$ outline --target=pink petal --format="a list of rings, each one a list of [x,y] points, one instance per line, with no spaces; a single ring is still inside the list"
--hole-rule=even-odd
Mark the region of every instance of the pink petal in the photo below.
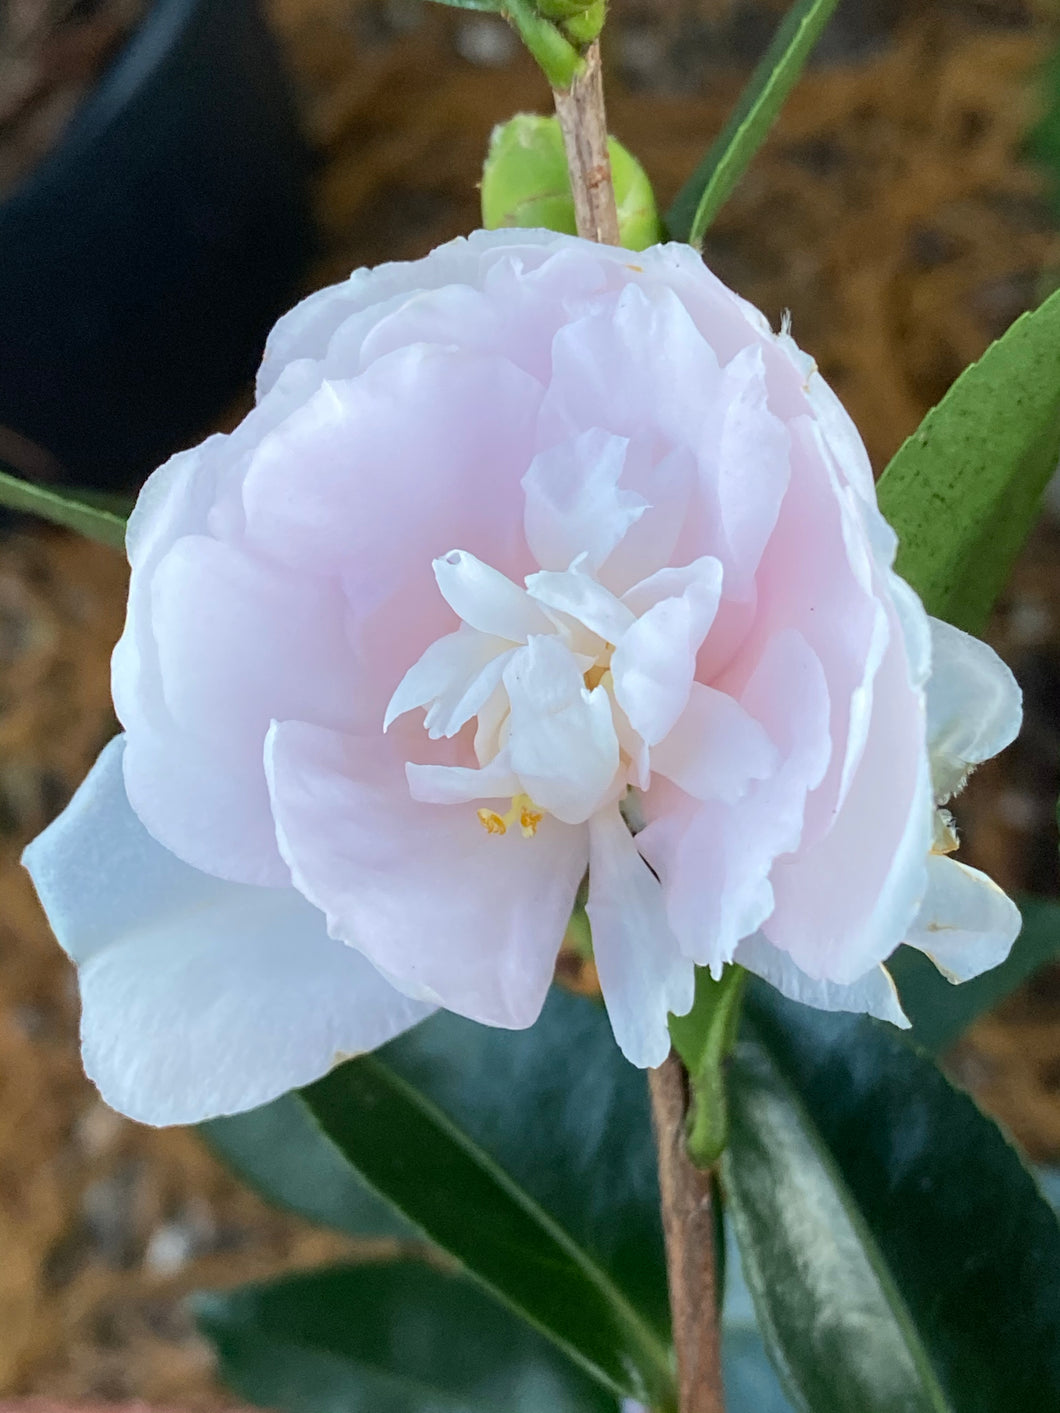
[[[761,724],[734,698],[694,682],[688,704],[669,734],[651,750],[651,769],[669,778],[687,794],[698,800],[717,800],[731,805],[743,796],[752,781],[766,779],[776,767],[779,754]]]
[[[845,799],[828,832],[793,858],[778,863],[773,875],[776,909],[762,929],[772,943],[790,954],[801,970],[811,977],[849,984],[886,958],[904,938],[926,888],[926,863],[932,839],[933,810],[927,757],[922,693],[910,683],[904,641],[896,625],[875,685],[872,720],[865,749]]]
[[[585,555],[588,569],[597,571],[648,506],[642,495],[619,487],[630,440],[592,428],[537,455],[522,480],[525,497],[524,523],[527,542],[543,570],[566,570],[579,555]]]
[[[821,664],[803,637],[788,629],[769,645],[743,695],[742,706],[764,726],[779,754],[781,763],[768,779],[753,783],[737,803],[699,802],[664,782],[654,780],[643,800],[649,824],[637,837],[638,848],[662,882],[668,918],[685,954],[717,973],[731,959],[738,942],[761,927],[774,908],[770,877],[777,857],[799,846],[807,796],[821,778],[829,762],[828,690]]]
[[[158,697],[145,694],[138,680],[128,680],[128,658],[115,658],[115,699],[131,742],[124,762],[131,805],[152,834],[187,863],[233,881],[275,885],[287,882],[288,872],[277,850],[262,761],[265,736],[273,716],[307,717],[336,728],[353,723],[358,683],[345,632],[345,604],[337,585],[267,564],[234,547],[199,535],[180,538],[156,567],[151,586],[150,623]]]
[[[359,949],[406,992],[482,1022],[515,1029],[529,1026],[540,1011],[587,859],[586,831],[545,818],[531,840],[515,829],[502,837],[487,835],[472,808],[421,805],[410,798],[401,759],[380,739],[348,737],[296,721],[274,725],[267,746],[266,762],[281,848],[298,890],[327,914],[329,932]]]

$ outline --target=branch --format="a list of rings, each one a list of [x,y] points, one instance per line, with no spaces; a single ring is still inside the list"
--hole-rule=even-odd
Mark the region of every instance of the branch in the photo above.
[[[567,89],[554,89],[555,108],[563,136],[572,186],[578,235],[588,239],[616,246],[620,244],[618,220],[609,153],[599,43],[597,39],[586,51],[584,67]]]
[[[719,1305],[715,1253],[715,1220],[712,1171],[694,1166],[687,1153],[688,1086],[686,1070],[677,1055],[673,1052],[660,1068],[648,1071],[655,1131],[675,1349],[677,1354],[680,1413],[724,1413],[718,1309]]]

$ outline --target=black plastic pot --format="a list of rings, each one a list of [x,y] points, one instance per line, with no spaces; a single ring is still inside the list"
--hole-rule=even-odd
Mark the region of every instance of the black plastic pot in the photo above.
[[[254,0],[155,0],[145,19],[72,120],[57,147],[0,205],[0,426],[40,445],[59,461],[63,481],[113,488],[133,485],[175,449],[196,438],[227,406],[254,372],[270,324],[293,299],[312,244],[306,185],[308,165],[278,55]]]

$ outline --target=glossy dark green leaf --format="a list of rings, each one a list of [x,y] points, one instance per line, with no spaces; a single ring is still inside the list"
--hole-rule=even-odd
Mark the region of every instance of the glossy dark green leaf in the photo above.
[[[587,1000],[554,990],[537,1025],[525,1032],[505,1032],[441,1013],[376,1053],[347,1063],[302,1093],[322,1128],[364,1179],[437,1245],[457,1258],[470,1274],[613,1390],[662,1408],[671,1397],[664,1256],[658,1213],[658,1195],[644,1075],[628,1065],[617,1050],[602,1010]]]
[[[1022,931],[1004,963],[970,981],[953,986],[921,952],[903,946],[887,964],[898,986],[903,1006],[913,1025],[912,1038],[936,1055],[957,1040],[974,1021],[1008,996],[1043,965],[1060,958],[1060,901],[1025,896],[1019,900],[1023,921]]]
[[[252,1403],[290,1413],[617,1413],[618,1402],[542,1337],[458,1274],[446,1274],[416,1262],[332,1269],[196,1299],[198,1322],[217,1350],[220,1376],[231,1389]]]
[[[1060,291],[1034,311],[1021,317],[976,363],[967,368],[892,459],[878,485],[879,505],[899,536],[897,570],[921,595],[929,612],[971,632],[980,631],[1039,512],[1041,495],[1060,458]]]
[[[49,488],[29,482],[0,469],[0,507],[33,515],[119,550],[124,550],[126,521],[124,516],[80,497],[77,492],[58,488]]]
[[[778,29],[768,51],[758,65],[729,120],[694,173],[677,196],[667,216],[667,226],[672,236],[699,247],[706,231],[765,140],[784,102],[798,79],[813,48],[836,7],[837,0],[797,0]]]
[[[759,1330],[752,1298],[744,1276],[738,1245],[733,1234],[731,1220],[727,1219],[723,1223],[724,1239],[721,1248],[725,1253],[724,1305],[722,1331],[722,1352],[726,1413],[793,1413],[792,1405],[786,1396],[771,1362]]]
[[[414,1231],[390,1206],[370,1190],[324,1135],[297,1094],[289,1094],[255,1110],[202,1123],[198,1130],[208,1145],[244,1182],[272,1204],[292,1211],[317,1224],[360,1236],[409,1237]]]
[[[821,1413],[1055,1413],[1060,1409],[1060,1227],[1032,1178],[997,1128],[898,1032],[865,1018],[816,1012],[784,1001],[766,987],[753,987],[732,1068],[730,1146],[723,1170],[729,1206],[764,1337],[798,1408]]]

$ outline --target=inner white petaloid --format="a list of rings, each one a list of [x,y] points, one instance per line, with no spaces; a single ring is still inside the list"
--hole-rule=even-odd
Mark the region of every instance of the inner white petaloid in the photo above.
[[[432,739],[454,736],[477,717],[474,744],[477,767],[409,763],[406,767],[411,796],[425,803],[454,804],[511,799],[511,809],[479,808],[478,817],[488,832],[502,834],[515,822],[531,837],[545,813],[571,825],[581,823],[634,787],[645,789],[654,770],[697,795],[718,793],[717,726],[739,729],[751,753],[744,758],[741,785],[769,774],[775,755],[767,735],[731,698],[694,681],[696,654],[712,625],[720,599],[723,567],[715,557],[705,556],[684,567],[660,569],[619,596],[597,581],[588,551],[578,555],[566,570],[544,570],[528,575],[523,587],[463,550],[454,550],[433,562],[439,590],[461,620],[460,628],[434,642],[404,676],[388,705],[384,726],[414,708],[426,708],[425,728]]]

